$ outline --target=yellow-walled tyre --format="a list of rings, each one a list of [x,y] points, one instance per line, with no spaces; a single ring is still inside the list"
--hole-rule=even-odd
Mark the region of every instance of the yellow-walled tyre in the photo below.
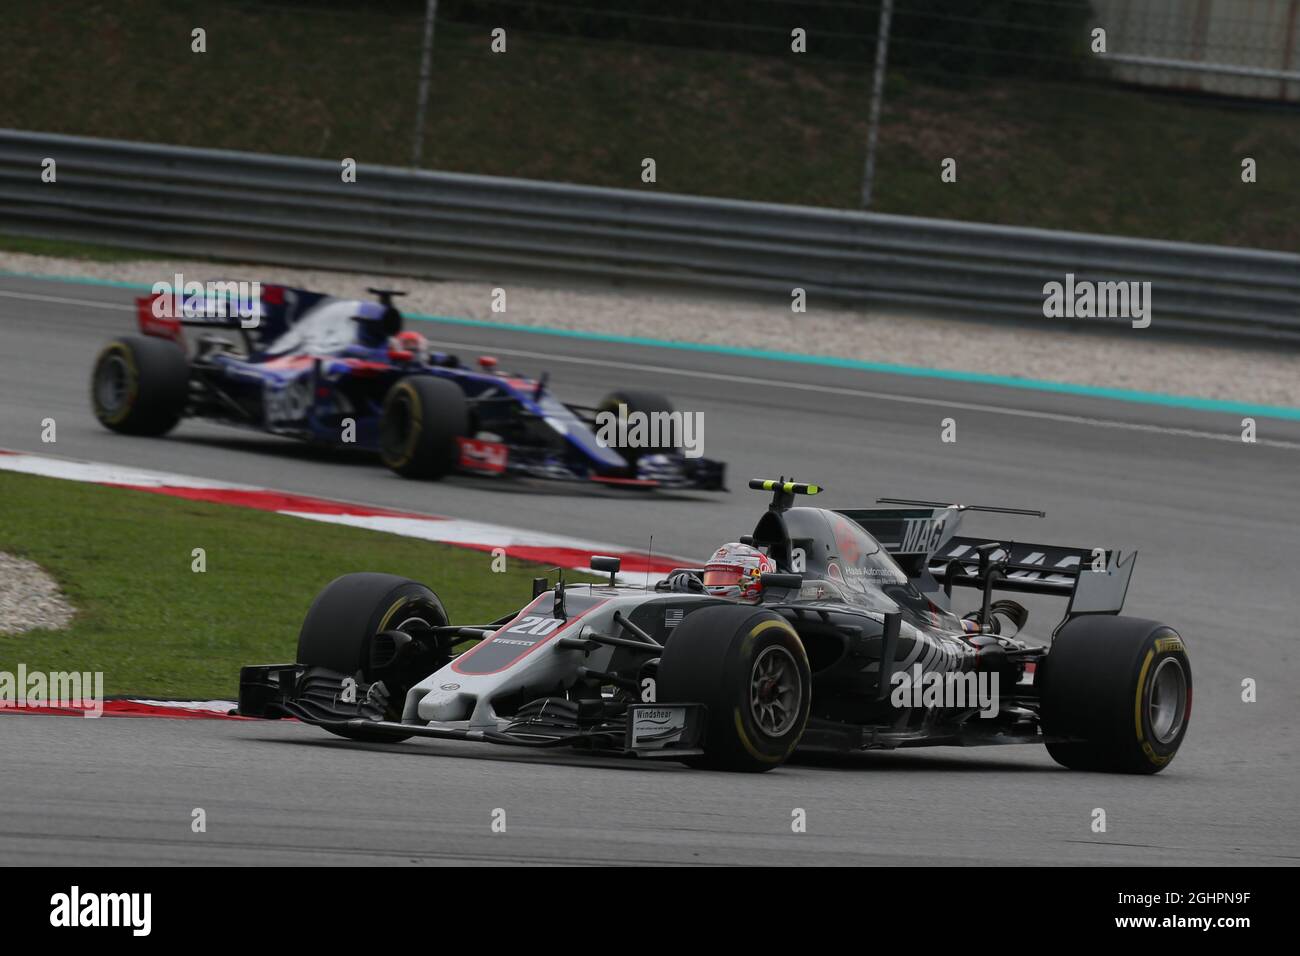
[[[169,340],[145,336],[127,336],[113,340],[101,350],[94,364],[91,380],[91,402],[96,417],[107,428],[124,434],[158,436],[170,431],[183,416],[188,399],[189,364],[183,348]]]
[[[703,759],[689,760],[693,765],[737,771],[764,772],[779,766],[794,752],[807,722],[811,703],[811,673],[803,643],[789,622],[776,613],[746,605],[724,605],[694,610],[675,628],[661,656],[656,679],[656,700],[665,703],[703,703],[707,709]]]
[[[467,436],[469,429],[468,407],[462,390],[453,382],[428,376],[409,376],[394,383],[386,396],[380,421],[380,456],[385,465],[401,476],[418,479],[439,479],[455,468],[459,455],[458,437]]]
[[[1049,753],[1060,764],[1071,769],[1118,773],[1153,774],[1166,768],[1180,748],[1189,724],[1192,700],[1192,674],[1184,642],[1174,629],[1154,621],[1106,615],[1085,615],[1069,621],[1057,635],[1035,678],[1041,695],[1043,727]]]

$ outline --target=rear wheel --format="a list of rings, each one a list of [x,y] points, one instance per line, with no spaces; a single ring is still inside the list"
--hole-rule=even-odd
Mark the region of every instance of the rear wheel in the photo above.
[[[1042,702],[1044,734],[1058,739],[1046,745],[1055,761],[1071,769],[1150,775],[1164,769],[1178,751],[1189,724],[1192,698],[1192,675],[1185,647],[1174,629],[1150,620],[1090,614],[1068,622],[1058,634],[1036,677]]]
[[[446,647],[427,634],[428,630],[448,623],[446,611],[437,595],[426,586],[398,576],[378,573],[353,573],[335,579],[320,592],[309,609],[299,635],[297,661],[306,667],[302,685],[341,689],[348,677],[366,685],[382,680],[387,699],[383,720],[400,720],[406,694],[413,684],[446,663]],[[402,660],[387,660],[395,632],[418,638]],[[383,732],[328,730],[350,739],[388,741],[407,739]],[[371,644],[381,633],[384,646],[376,652]]]
[[[704,758],[688,761],[698,765],[738,771],[763,772],[781,765],[794,751],[808,718],[811,701],[811,674],[803,644],[789,622],[774,612],[743,605],[725,605],[694,610],[675,628],[658,665],[655,697],[665,703],[703,703],[707,709]]]
[[[164,434],[174,428],[182,416],[188,399],[189,364],[183,348],[168,340],[145,336],[126,336],[112,341],[99,353],[93,368],[91,384],[92,406],[97,419],[109,429],[126,434],[155,436]]]
[[[462,390],[454,382],[429,376],[409,376],[395,383],[386,396],[380,421],[380,453],[383,463],[404,478],[439,479],[456,467],[459,455],[457,438],[467,436],[469,429],[468,407]]]

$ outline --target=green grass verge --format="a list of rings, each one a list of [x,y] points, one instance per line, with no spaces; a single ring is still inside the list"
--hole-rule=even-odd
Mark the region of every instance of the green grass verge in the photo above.
[[[865,145],[870,65],[555,37],[510,30],[507,54],[491,53],[486,28],[438,22],[423,163],[432,168],[629,188],[846,208],[858,206]],[[882,121],[874,211],[1300,251],[1296,169],[1300,164],[1300,113],[1248,108],[1221,100],[1035,79],[958,81],[925,71],[891,71]],[[0,127],[400,165],[410,163],[422,26],[421,3],[405,14],[358,4],[352,8],[182,0],[9,0],[0,45]],[[1248,155],[1258,161],[1258,183],[1242,184],[1239,163]],[[650,156],[657,162],[657,184],[640,183],[641,161]],[[190,52],[190,31],[205,27],[208,53]],[[958,182],[940,182],[943,158],[958,160]]]
[[[0,636],[0,670],[13,672],[21,661],[32,671],[103,671],[106,693],[232,699],[236,693],[240,665],[293,661],[298,629],[312,598],[327,582],[344,573],[363,570],[388,572],[419,580],[437,590],[454,622],[477,623],[493,619],[528,601],[531,578],[545,573],[538,565],[510,560],[506,573],[492,573],[489,554],[380,533],[223,505],[187,501],[144,492],[0,472],[0,550],[33,560],[53,574],[78,612],[69,629]],[[193,548],[206,549],[206,573],[191,571]]]
[[[0,251],[103,262],[123,262],[157,258],[157,254],[111,246],[71,241],[0,234]]]

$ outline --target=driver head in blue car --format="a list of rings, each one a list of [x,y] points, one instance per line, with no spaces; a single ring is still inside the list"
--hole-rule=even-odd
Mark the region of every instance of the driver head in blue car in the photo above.
[[[712,595],[731,598],[750,603],[757,603],[762,595],[761,574],[776,571],[776,564],[772,559],[754,547],[736,542],[721,545],[704,567],[703,582],[706,590]]]
[[[389,348],[397,350],[407,352],[416,363],[423,364],[427,363],[431,350],[427,338],[421,333],[410,330],[400,332],[389,340]]]

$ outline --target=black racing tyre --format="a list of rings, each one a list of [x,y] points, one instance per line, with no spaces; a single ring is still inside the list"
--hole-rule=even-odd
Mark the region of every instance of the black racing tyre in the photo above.
[[[396,575],[369,572],[347,574],[335,579],[318,594],[308,611],[299,634],[297,661],[308,668],[320,668],[343,675],[356,675],[367,682],[371,680],[366,659],[370,638],[382,631],[405,631],[409,633],[448,624],[447,613],[436,593],[426,586]],[[391,704],[385,719],[399,721],[408,686],[401,686],[390,677],[384,678]],[[393,741],[401,739],[388,734],[332,731],[351,739]]]
[[[625,414],[642,413],[649,415],[656,413],[673,413],[673,407],[670,401],[660,393],[638,390],[619,390],[606,395],[599,406],[597,411],[618,414],[620,405],[626,406],[627,410]],[[639,458],[644,455],[661,453],[676,450],[673,444],[651,443],[645,447],[631,448],[613,446],[618,453],[633,467]]]
[[[663,702],[703,703],[707,708],[703,758],[688,759],[694,765],[738,771],[763,772],[781,765],[795,749],[807,723],[811,701],[811,672],[803,644],[789,621],[774,612],[745,605],[724,605],[700,609],[687,615],[675,629],[662,654],[656,677],[656,700]]]
[[[102,349],[94,363],[91,381],[91,403],[97,419],[109,429],[125,434],[155,436],[164,434],[174,428],[183,415],[188,398],[189,364],[184,350],[176,343],[161,338],[145,336],[127,336],[115,339]]]
[[[1187,731],[1192,701],[1192,675],[1184,642],[1172,628],[1154,621],[1106,615],[1085,615],[1069,621],[1058,634],[1035,676],[1041,697],[1043,733],[1056,741],[1046,744],[1055,761],[1070,769],[1118,773],[1151,774],[1164,770],[1177,752]]]
[[[439,479],[456,467],[459,455],[457,438],[467,436],[469,429],[468,405],[461,389],[453,382],[428,376],[408,376],[395,383],[386,395],[380,420],[380,456],[385,465],[404,478]]]

